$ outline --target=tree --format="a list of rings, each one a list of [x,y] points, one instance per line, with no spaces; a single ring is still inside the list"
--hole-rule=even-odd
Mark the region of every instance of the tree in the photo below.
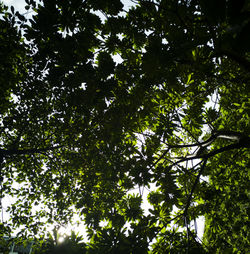
[[[250,60],[248,31],[250,24],[249,14],[250,7],[247,1],[226,0],[214,1],[197,0],[165,1],[133,1],[133,6],[128,9],[119,1],[94,1],[26,0],[26,9],[35,13],[30,19],[11,8],[11,13],[2,7],[1,24],[3,32],[11,37],[0,36],[0,45],[11,50],[3,51],[8,62],[7,67],[4,60],[0,64],[2,70],[0,79],[4,84],[3,93],[7,95],[1,101],[1,168],[2,196],[11,195],[18,199],[7,208],[11,216],[11,223],[2,223],[3,233],[24,226],[23,235],[40,236],[50,224],[69,225],[74,212],[87,226],[89,240],[84,251],[93,253],[246,253],[249,245],[249,186],[249,80]],[[199,216],[205,216],[205,232],[202,242],[198,238],[192,224]],[[152,207],[147,215],[142,209],[142,190],[155,186],[147,196]],[[138,194],[127,193],[137,187]],[[122,61],[116,62],[113,56],[119,56]]]

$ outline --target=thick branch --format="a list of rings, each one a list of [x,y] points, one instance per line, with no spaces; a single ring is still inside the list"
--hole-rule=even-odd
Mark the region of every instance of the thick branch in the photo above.
[[[169,145],[167,150],[160,156],[152,166],[153,167],[158,164],[159,161],[164,158],[171,148],[181,148],[196,147],[205,148],[212,144],[217,138],[222,138],[232,140],[237,140],[237,143],[229,145],[213,151],[209,153],[205,154],[201,153],[200,155],[199,153],[185,157],[180,157],[178,161],[173,163],[171,166],[172,167],[182,162],[183,162],[196,159],[200,159],[209,158],[215,155],[229,150],[241,148],[250,148],[250,138],[239,132],[230,131],[224,130],[220,131],[215,131],[211,136],[211,137],[204,141],[199,143],[183,145]],[[177,159],[179,158],[174,158]]]
[[[239,143],[234,143],[236,144],[232,144],[218,149],[210,152],[207,154],[201,155],[197,157],[200,158],[208,158],[212,157],[217,154],[227,151],[235,149],[243,148],[246,146],[243,146]]]
[[[243,146],[239,143],[235,143],[237,144],[232,144],[221,148],[213,151],[207,154],[197,155],[190,156],[181,158],[181,159],[173,163],[171,166],[172,167],[182,162],[185,162],[190,160],[199,159],[207,159],[214,156],[214,155],[227,151],[235,149],[243,148],[247,147],[248,149],[248,146]]]

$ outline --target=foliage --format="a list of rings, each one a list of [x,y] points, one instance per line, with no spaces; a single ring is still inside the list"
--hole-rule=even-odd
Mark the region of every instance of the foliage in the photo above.
[[[34,253],[53,254],[67,253],[71,254],[78,253],[86,253],[86,244],[82,243],[82,238],[73,232],[68,236],[66,236],[63,242],[58,242],[58,234],[54,229],[54,235],[53,237],[50,233],[46,241],[41,241],[41,246],[37,245],[33,245],[35,246],[34,251]]]
[[[32,17],[1,6],[0,26],[1,68],[0,128],[1,198],[13,197],[15,201],[6,208],[12,220],[0,224],[2,235],[10,233],[19,228],[24,237],[36,237],[38,242],[51,225],[65,226],[71,223],[75,212],[87,228],[88,237],[82,245],[72,236],[62,245],[51,244],[48,253],[73,250],[80,253],[247,253],[249,246],[249,149],[250,145],[249,100],[250,58],[249,45],[250,7],[248,1],[224,0],[216,1],[176,0],[134,1],[123,3],[119,0],[97,1],[26,0],[26,10],[32,13]],[[205,233],[202,241],[198,239],[196,229],[190,225],[200,216],[205,216]],[[151,206],[148,212],[142,206],[143,192],[149,188],[148,200]]]

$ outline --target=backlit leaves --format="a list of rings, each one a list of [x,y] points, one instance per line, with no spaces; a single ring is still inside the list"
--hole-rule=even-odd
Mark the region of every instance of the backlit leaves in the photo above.
[[[128,6],[120,1],[47,1],[36,2],[27,0],[26,10],[32,10],[34,15],[27,22],[25,15],[16,13],[13,7],[8,10],[1,7],[0,34],[1,57],[0,141],[1,174],[3,181],[1,187],[3,200],[10,195],[17,198],[7,209],[11,215],[12,230],[24,226],[23,233],[39,237],[53,224],[64,226],[70,224],[75,212],[87,228],[88,237],[82,245],[71,235],[62,246],[56,246],[50,236],[48,253],[70,249],[87,253],[203,253],[245,253],[249,244],[248,207],[249,193],[247,189],[249,178],[249,45],[246,32],[249,25],[247,1],[190,1],[131,1]],[[202,242],[198,240],[193,221],[200,216],[205,216],[205,232]],[[9,233],[10,227],[4,222],[2,226],[4,232]],[[143,206],[147,198],[151,208]],[[219,136],[218,131],[226,135]]]

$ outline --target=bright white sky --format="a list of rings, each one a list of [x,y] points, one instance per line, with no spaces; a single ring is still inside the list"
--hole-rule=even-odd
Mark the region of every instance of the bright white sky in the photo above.
[[[24,0],[1,0],[3,3],[9,6],[13,5],[14,6],[16,10],[18,10],[21,14],[26,12],[25,8],[24,8],[26,4]]]

